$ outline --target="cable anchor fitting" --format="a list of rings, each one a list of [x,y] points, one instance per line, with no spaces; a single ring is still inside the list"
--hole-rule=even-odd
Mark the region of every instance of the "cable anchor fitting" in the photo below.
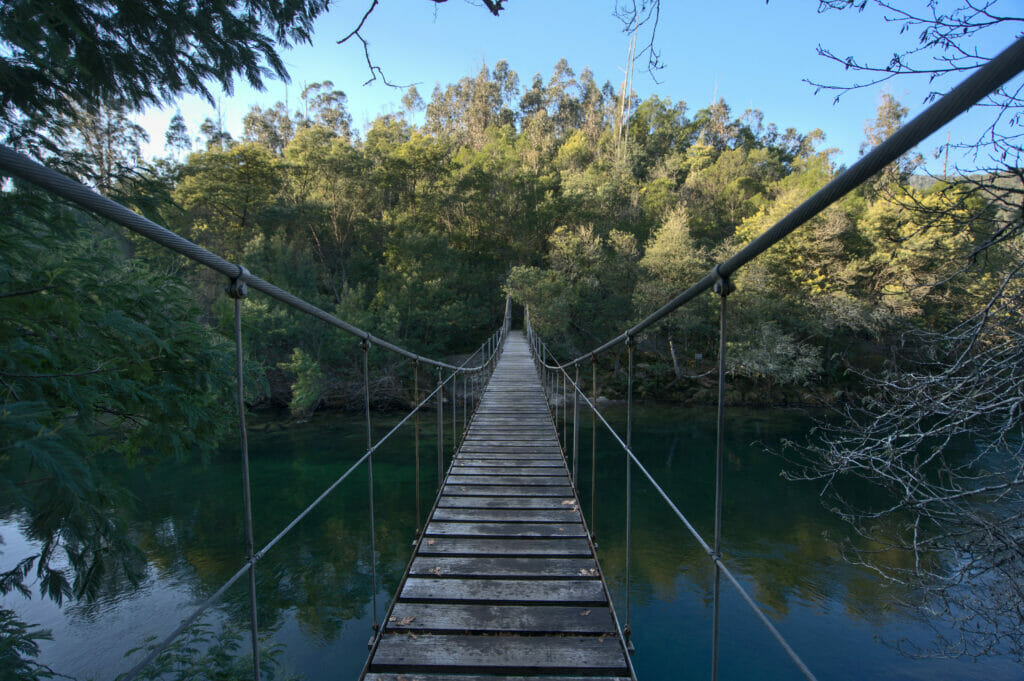
[[[713,291],[717,294],[724,297],[737,289],[731,281],[728,276],[722,274],[720,270],[721,264],[716,264],[712,271],[712,273],[716,280],[713,287]]]
[[[244,266],[238,265],[239,272],[236,276],[225,289],[226,294],[233,299],[243,299],[247,294],[247,286],[244,280],[251,274]]]

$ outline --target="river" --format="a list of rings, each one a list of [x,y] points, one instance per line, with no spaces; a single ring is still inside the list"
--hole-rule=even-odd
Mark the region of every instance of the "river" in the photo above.
[[[847,564],[839,555],[842,542],[855,539],[847,525],[822,507],[815,486],[782,480],[780,459],[765,451],[787,438],[801,439],[812,423],[807,414],[794,410],[730,409],[727,417],[723,556],[819,679],[1020,679],[1024,671],[1009,659],[958,660],[915,659],[899,653],[900,641],[929,642],[929,626],[895,604],[897,594],[872,571]],[[79,679],[109,679],[130,668],[148,639],[162,637],[239,568],[245,555],[238,450],[229,445],[209,462],[168,462],[146,469],[110,464],[106,474],[132,491],[135,505],[126,511],[134,539],[147,554],[147,575],[139,587],[111,587],[97,602],[56,604],[9,594],[3,602],[27,621],[51,630],[55,640],[42,642],[40,660],[59,673]],[[365,466],[348,479],[258,564],[259,617],[280,678],[290,675],[312,681],[356,678],[365,660],[371,631],[370,533]],[[710,668],[712,573],[706,557],[651,486],[634,471],[630,594],[635,666],[640,679],[706,679]],[[331,414],[300,425],[262,418],[250,436],[256,544],[261,547],[365,451],[365,423],[360,416]],[[633,437],[637,455],[701,533],[710,538],[713,524],[714,410],[645,405],[637,409]],[[405,568],[417,524],[411,424],[373,456],[379,611],[384,612]],[[595,509],[591,508],[590,418],[582,418],[580,466],[582,509],[596,530],[599,557],[621,619],[625,615],[625,460],[608,435],[598,432]],[[799,672],[729,584],[723,583],[721,678],[798,679]],[[248,627],[248,592],[243,578],[205,620],[207,632]],[[425,414],[421,448],[421,513],[426,514],[436,490],[436,453],[432,414]],[[7,569],[35,548],[22,536],[18,517],[0,519],[0,569]],[[398,420],[390,415],[374,416],[376,438]],[[622,408],[606,410],[613,423],[623,423]],[[249,641],[240,634],[234,643],[244,652]],[[197,640],[197,651],[209,650],[209,644]]]

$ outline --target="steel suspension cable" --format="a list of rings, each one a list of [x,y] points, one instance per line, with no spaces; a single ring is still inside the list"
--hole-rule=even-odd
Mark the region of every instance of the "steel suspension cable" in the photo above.
[[[596,398],[592,403],[578,385],[573,388],[578,391],[583,403],[602,424],[613,438],[626,452],[632,463],[669,507],[706,554],[717,566],[734,587],[747,605],[761,621],[801,672],[810,681],[818,680],[778,630],[775,625],[732,573],[722,559],[700,534],[643,464],[614,428],[596,408]],[[558,366],[563,372],[568,364]],[[544,347],[543,340],[539,344]]]
[[[444,382],[442,379],[442,369],[438,367],[438,373],[437,406],[437,488],[439,494],[442,487],[443,481],[443,460],[444,430],[443,426],[444,414],[443,404],[444,396]]]
[[[422,528],[420,477],[420,417],[417,409],[414,428],[415,436],[414,435],[415,467],[414,477],[415,491],[416,519],[416,537],[420,536]],[[414,402],[419,402],[419,360],[413,360],[414,374]]]
[[[579,482],[578,478],[579,464],[579,439],[580,435],[579,422],[579,410],[578,399],[574,390],[573,411],[573,428],[572,451],[572,479],[578,498],[579,492]],[[578,364],[576,368],[575,384],[579,384],[579,377],[580,369]]]
[[[451,398],[452,408],[451,412],[452,434],[452,457],[454,458],[457,452],[458,443],[457,416],[457,406],[458,402],[457,395],[457,385],[456,374],[453,372],[451,379]]]
[[[83,184],[24,155],[5,145],[0,145],[0,170],[30,182],[102,217],[106,218],[219,273],[233,281],[237,280],[287,305],[380,347],[413,360],[418,359],[423,363],[450,369],[458,369],[454,365],[419,355],[371,334],[264,280],[237,264],[233,263],[137,213]]]
[[[417,413],[430,402],[441,389],[440,384],[419,403],[367,452],[356,461],[272,539],[258,551],[253,554],[252,560],[246,563],[215,592],[202,603],[169,634],[151,649],[147,656],[132,668],[124,677],[124,681],[132,681],[170,645],[173,641],[198,620],[201,615],[218,602],[230,588],[250,570],[251,565],[257,563],[328,496],[366,461],[374,451],[386,442]]]
[[[590,525],[592,536],[596,542],[596,469],[597,447],[597,416],[596,407],[598,395],[597,376],[597,361],[595,356],[591,356],[592,378],[592,383],[593,405],[596,405],[591,409],[592,417],[592,432],[591,436],[592,448],[591,503],[591,521]]]
[[[561,403],[562,409],[562,433],[563,451],[567,453],[568,451],[568,438],[567,399],[567,394],[566,375],[563,373],[562,388],[562,399]]]

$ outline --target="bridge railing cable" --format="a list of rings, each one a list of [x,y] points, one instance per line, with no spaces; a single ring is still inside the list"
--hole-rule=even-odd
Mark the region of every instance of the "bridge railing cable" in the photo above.
[[[815,676],[778,630],[766,613],[749,594],[725,563],[720,552],[720,519],[717,526],[714,547],[703,537],[668,494],[636,456],[631,447],[606,419],[597,407],[596,400],[588,398],[581,384],[568,378],[576,398],[583,406],[591,411],[594,419],[602,424],[625,454],[627,463],[627,499],[626,520],[628,529],[631,514],[629,490],[631,482],[631,470],[633,466],[641,473],[697,542],[712,562],[718,575],[723,575],[736,588],[740,596],[769,631],[807,679],[817,681]],[[565,375],[567,364],[546,364],[538,359],[537,364],[546,375],[546,381],[552,375]],[[622,630],[629,646],[630,626],[629,617],[630,581],[627,565],[625,578],[626,590],[626,620]],[[535,333],[531,333],[531,348],[537,357],[544,355],[551,357],[544,343]],[[713,652],[717,657],[717,617],[713,622]],[[720,518],[721,495],[716,496],[716,518]],[[627,532],[626,558],[628,563],[630,552],[630,539]],[[575,477],[572,482],[578,494],[579,490],[578,481]],[[713,660],[713,674],[717,674],[717,660]],[[714,601],[718,603],[719,593],[716,585]],[[720,477],[716,481],[716,489],[719,489]],[[596,486],[592,484],[591,488],[592,494]],[[592,502],[591,508],[592,514],[595,507]],[[627,412],[627,421],[632,416]],[[592,440],[596,444],[596,433]],[[716,467],[720,469],[720,462]]]
[[[1001,53],[939,99],[779,221],[728,259],[716,264],[709,273],[624,332],[593,349],[563,363],[558,363],[547,346],[533,329],[528,308],[526,314],[527,334],[557,428],[560,408],[562,421],[561,439],[563,450],[568,456],[567,405],[566,385],[572,385],[574,408],[572,455],[573,484],[578,488],[578,401],[582,400],[591,410],[593,417],[605,425],[626,454],[626,519],[625,576],[626,584],[624,637],[630,646],[631,488],[633,466],[644,475],[706,552],[714,566],[711,679],[716,681],[718,674],[720,584],[723,574],[736,588],[742,597],[808,679],[816,678],[722,561],[723,456],[727,334],[727,298],[734,288],[731,278],[738,270],[877,173],[976,103],[1024,71],[1024,38],[1020,38]],[[714,534],[711,544],[703,538],[637,458],[632,450],[632,417],[634,348],[639,335],[674,311],[710,290],[720,296],[719,324],[718,375]],[[625,441],[614,431],[597,409],[597,356],[624,343],[627,350],[627,419]],[[588,360],[592,363],[592,400],[588,399],[579,381],[579,365]],[[591,490],[591,531],[595,533],[593,496],[596,479],[596,421],[593,436],[593,467]],[[576,367],[575,379],[567,372],[570,367]],[[559,380],[562,384],[561,400],[557,400]]]
[[[231,577],[146,654],[122,679],[132,681],[151,664],[211,607],[216,604],[239,579],[248,574],[251,637],[254,681],[261,680],[256,575],[256,564],[361,465],[367,464],[370,537],[370,571],[373,625],[375,634],[380,630],[377,612],[376,536],[374,514],[373,454],[410,420],[415,417],[415,490],[417,526],[416,531],[420,535],[419,412],[436,400],[438,461],[437,494],[443,486],[445,433],[444,422],[446,389],[452,406],[451,437],[453,454],[459,443],[458,408],[458,378],[462,378],[462,432],[466,428],[479,401],[478,396],[493,370],[510,327],[511,305],[507,298],[502,323],[482,344],[459,365],[423,356],[391,343],[340,319],[328,312],[252,274],[243,266],[232,263],[102,195],[83,184],[0,144],[0,172],[26,180],[72,203],[123,226],[228,278],[227,294],[234,299],[234,323],[236,391],[242,470],[244,524],[246,532],[246,561]],[[254,551],[254,534],[247,432],[245,414],[242,336],[242,305],[250,287],[289,306],[361,339],[363,392],[367,444],[365,453],[258,551]],[[369,369],[369,351],[373,345],[410,360],[413,368],[413,408],[383,437],[374,443],[372,432]],[[435,366],[439,375],[436,387],[421,399],[419,387],[420,365]],[[474,392],[472,411],[469,406],[469,391]]]

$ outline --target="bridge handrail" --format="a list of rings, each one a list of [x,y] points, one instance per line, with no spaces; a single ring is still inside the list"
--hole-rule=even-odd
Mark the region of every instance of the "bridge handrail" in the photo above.
[[[366,452],[258,551],[253,552],[251,558],[242,565],[239,570],[180,623],[178,627],[151,648],[148,654],[121,677],[121,681],[132,681],[147,667],[206,611],[220,600],[230,587],[245,575],[253,570],[259,561],[304,518],[338,487],[350,474],[369,461],[374,452],[442,391],[449,382],[454,382],[459,370],[472,372],[484,370],[492,366],[494,357],[498,353],[510,327],[509,307],[507,302],[506,315],[502,325],[494,335],[482,344],[459,366],[453,368],[452,373],[438,382],[437,386],[418,403],[376,443],[370,444]],[[479,353],[483,359],[478,367],[468,369],[465,365]],[[373,599],[377,598],[375,589]]]
[[[1002,52],[902,127],[776,223],[728,259],[714,266],[709,273],[639,322],[617,336],[567,362],[564,366],[575,365],[622,343],[659,321],[673,311],[720,284],[727,287],[731,275],[894,161],[909,150],[1024,70],[1024,38],[1019,38]]]
[[[580,397],[611,433],[626,454],[625,582],[626,588],[624,633],[628,644],[630,628],[631,473],[635,464],[698,542],[714,564],[711,679],[717,681],[718,673],[720,575],[724,574],[806,677],[813,681],[815,677],[757,604],[728,569],[721,559],[722,533],[725,387],[726,367],[726,301],[734,287],[730,280],[731,275],[894,161],[957,116],[1024,70],[1024,40],[1023,36],[885,140],[857,162],[728,259],[715,265],[709,273],[629,329],[595,348],[565,363],[558,362],[532,328],[528,307],[526,311],[527,332],[538,368],[543,372],[551,372],[545,377],[546,391],[553,397],[560,379],[562,386],[563,447],[568,456],[567,410],[568,386],[572,386],[573,411],[573,485],[578,487],[578,406]],[[632,452],[633,357],[636,336],[672,312],[709,290],[714,290],[720,298],[717,370],[718,380],[714,531],[713,545],[705,541]],[[624,342],[628,353],[628,382],[626,436],[624,441],[586,396],[578,383],[580,363],[590,359],[596,399],[596,364],[598,355]],[[558,405],[553,398],[550,403],[557,425]],[[576,366],[577,380],[569,376],[568,367]],[[594,444],[594,466],[596,472],[596,448]]]
[[[205,611],[218,602],[223,595],[282,539],[307,515],[313,510],[352,473],[368,460],[370,456],[436,395],[448,381],[453,380],[454,374],[440,384],[413,408],[406,416],[354,463],[286,526],[240,567],[238,571],[231,577],[216,591],[202,603],[169,634],[152,648],[145,658],[140,661],[123,677],[125,681],[131,681],[150,664],[176,639],[196,621]]]
[[[8,146],[0,144],[0,170],[28,181],[87,210],[106,218],[225,276],[232,281],[247,285],[289,306],[319,319],[365,341],[412,360],[453,371],[476,371],[482,367],[463,367],[420,355],[378,337],[345,321],[309,302],[253,274],[241,265],[233,263],[103,195],[84,184],[40,163]]]
[[[777,629],[772,621],[731,572],[722,559],[721,553],[714,550],[636,456],[632,449],[615,430],[586,395],[582,388],[568,373],[564,365],[551,367],[540,361],[544,368],[561,372],[564,380],[573,387],[573,400],[581,400],[605,427],[631,461],[635,465],[682,523],[707,555],[736,588],[740,595],[808,680],[817,681],[815,676],[792,647]],[[531,341],[538,343],[538,349],[543,349],[550,357],[551,354],[543,340],[531,333]],[[573,477],[573,485],[577,486],[577,481]],[[534,356],[539,358],[539,353],[535,351]],[[625,586],[628,592],[629,584]]]
[[[434,398],[438,399],[438,489],[440,493],[443,464],[443,391],[452,382],[452,412],[453,444],[457,443],[456,424],[456,376],[463,375],[463,429],[467,424],[466,381],[469,375],[481,376],[493,368],[511,323],[511,303],[507,296],[502,325],[459,365],[449,363],[420,355],[375,336],[296,296],[254,275],[241,265],[233,263],[99,193],[91,188],[4,145],[0,145],[0,170],[30,182],[81,207],[131,230],[228,278],[230,282],[228,293],[235,301],[235,334],[238,415],[241,440],[245,522],[248,544],[247,559],[238,571],[182,621],[175,630],[151,647],[146,656],[121,677],[125,681],[132,681],[235,584],[244,575],[249,574],[249,587],[254,681],[260,680],[255,565],[305,517],[339,486],[351,473],[365,463],[369,469],[369,509],[371,532],[371,569],[374,624],[376,628],[376,562],[374,542],[372,454]],[[357,337],[363,341],[364,402],[366,411],[367,448],[364,454],[258,551],[254,551],[242,364],[241,300],[249,286],[287,305]],[[371,344],[412,360],[418,386],[419,364],[436,367],[438,372],[437,386],[419,402],[385,436],[374,443],[371,429],[367,351]],[[417,418],[416,477],[417,517],[419,512],[419,422]],[[479,364],[468,365],[478,354]]]

